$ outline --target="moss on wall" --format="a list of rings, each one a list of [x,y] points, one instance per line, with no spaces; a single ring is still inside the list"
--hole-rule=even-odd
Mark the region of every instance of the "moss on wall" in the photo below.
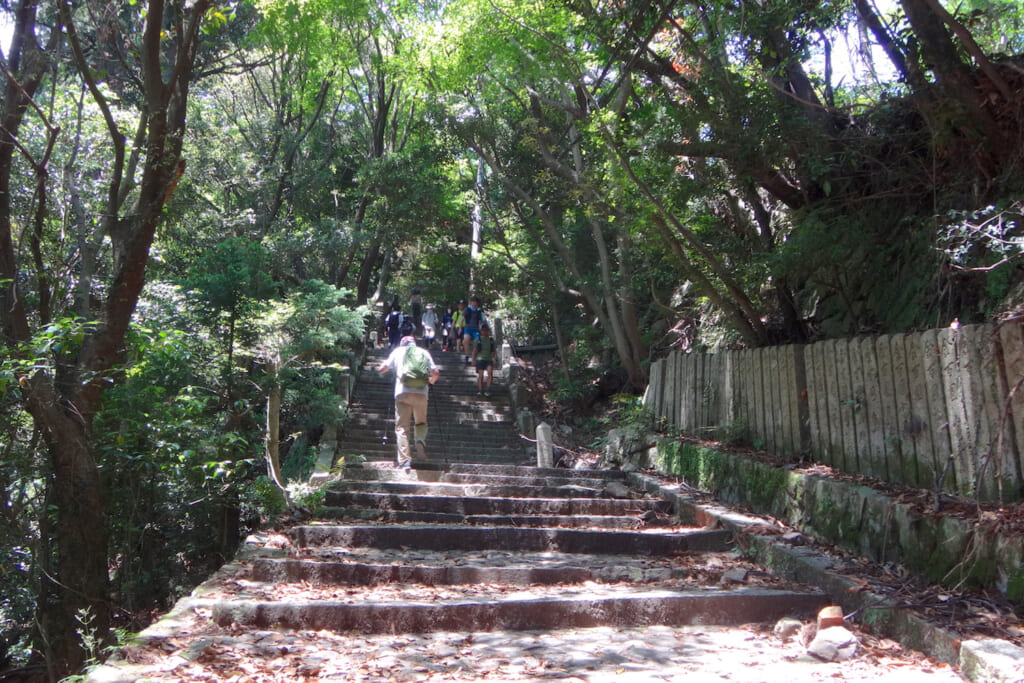
[[[829,477],[802,473],[722,451],[692,441],[664,440],[657,445],[656,465],[662,473],[678,476],[690,486],[709,492],[725,503],[747,506],[757,513],[771,515],[806,532],[875,561],[897,562],[927,580],[944,585],[1000,590],[1013,602],[1024,605],[1024,572],[1018,559],[1024,552],[1024,538],[995,537],[977,528],[972,521],[955,516],[929,516],[872,488],[848,483]]]

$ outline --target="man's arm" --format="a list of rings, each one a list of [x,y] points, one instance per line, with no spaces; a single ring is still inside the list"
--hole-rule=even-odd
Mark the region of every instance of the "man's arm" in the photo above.
[[[429,380],[430,384],[435,384],[438,379],[441,371],[437,368],[433,368],[430,373],[430,378]]]

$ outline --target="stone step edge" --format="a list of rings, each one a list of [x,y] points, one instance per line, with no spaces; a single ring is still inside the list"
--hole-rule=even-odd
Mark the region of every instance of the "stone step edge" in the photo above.
[[[648,512],[662,513],[672,515],[674,511],[670,503],[655,498],[633,499],[624,499],[597,497],[562,497],[548,498],[536,497],[524,498],[477,496],[443,496],[393,492],[350,490],[331,490],[327,496],[327,508],[354,508],[422,512],[446,512],[454,514],[503,516],[514,515],[591,516],[612,516],[635,517]],[[696,527],[701,525],[689,522],[674,526]],[[479,512],[480,508],[491,512]]]
[[[632,485],[672,502],[680,516],[729,529],[751,560],[781,577],[819,587],[829,595],[833,604],[842,606],[845,613],[856,613],[860,622],[870,622],[872,631],[943,662],[957,666],[962,674],[975,683],[1020,683],[1024,669],[1024,649],[1002,639],[990,638],[964,640],[961,634],[930,622],[914,609],[901,605],[899,601],[874,591],[833,569],[834,559],[809,546],[791,544],[774,535],[761,533],[769,523],[768,518],[740,514],[716,503],[708,503],[706,494],[694,491],[700,498],[677,486],[665,485],[656,478],[640,473],[630,473],[629,480]]]
[[[292,527],[287,533],[296,547],[346,546],[350,547],[401,548],[428,550],[515,550],[531,552],[546,551],[599,554],[640,554],[660,556],[698,552],[723,552],[732,548],[732,535],[730,531],[705,529],[634,531],[564,529],[547,527],[531,528],[506,527],[446,526],[426,525],[325,525]]]
[[[585,515],[581,516],[553,515],[488,515],[435,512],[423,510],[400,510],[365,507],[328,507],[321,513],[320,518],[326,520],[380,521],[392,523],[417,523],[485,526],[546,527],[598,530],[619,530],[670,526],[667,522],[657,520],[649,524],[636,517],[625,515]]]
[[[628,474],[619,470],[547,468],[524,465],[500,465],[467,463],[448,468],[447,471],[458,474],[492,474],[512,476],[542,477],[549,476],[553,477],[586,478],[604,478],[621,481],[627,478]],[[393,464],[386,461],[368,461],[358,465],[348,466],[360,469],[391,468]],[[424,463],[416,467],[432,468],[430,463]]]
[[[350,470],[346,469],[344,477],[345,482],[414,482],[458,484],[519,485],[546,486],[557,486],[574,485],[595,488],[606,485],[611,479],[560,477],[536,477],[457,473],[439,469],[424,469],[416,467],[408,471],[393,468],[361,471],[357,469]]]
[[[550,486],[509,485],[478,483],[460,483],[413,481],[371,481],[341,480],[331,484],[329,493],[348,493],[357,492],[402,495],[427,495],[441,497],[463,498],[468,497],[491,498],[540,499],[611,499],[634,500],[630,498],[616,498],[610,495],[605,495],[605,489],[570,484],[562,486]]]
[[[686,571],[680,568],[648,567],[632,565],[605,566],[594,569],[577,566],[567,556],[564,564],[546,567],[475,566],[471,565],[446,566],[415,564],[380,564],[356,562],[345,562],[313,558],[257,558],[252,565],[252,580],[265,583],[306,582],[319,586],[333,585],[364,586],[397,583],[433,585],[491,584],[514,585],[545,585],[578,584],[590,581],[645,583],[686,577]]]
[[[459,601],[422,603],[418,602],[358,604],[321,600],[297,601],[272,601],[238,600],[220,601],[212,608],[212,620],[220,626],[239,626],[376,633],[453,631],[535,630],[608,626],[635,627],[655,625],[680,626],[696,624],[723,625],[775,621],[784,617],[807,619],[829,603],[826,594],[749,588],[730,591],[653,591],[647,594],[605,598],[535,599],[513,599],[478,602]]]

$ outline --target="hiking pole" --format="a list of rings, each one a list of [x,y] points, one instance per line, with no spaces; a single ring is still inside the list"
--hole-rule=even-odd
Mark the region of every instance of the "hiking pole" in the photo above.
[[[438,399],[437,392],[431,390],[438,385],[435,383],[433,384],[428,384],[428,393],[427,414],[428,430],[432,424],[435,429],[440,429],[440,423],[437,419],[437,408],[433,405]],[[441,435],[441,439],[443,442],[443,432]],[[434,451],[433,447],[431,447],[431,451]],[[440,382],[440,378],[438,378],[438,382]]]
[[[394,401],[390,391],[386,393],[386,401],[388,402],[387,419],[383,427],[381,443],[383,447],[387,447],[388,443],[388,428],[392,421],[392,413],[394,410]]]

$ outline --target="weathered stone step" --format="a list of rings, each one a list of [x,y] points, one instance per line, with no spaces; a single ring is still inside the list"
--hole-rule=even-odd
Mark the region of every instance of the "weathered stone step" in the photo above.
[[[471,484],[537,486],[555,487],[569,485],[575,485],[593,488],[601,488],[614,479],[561,476],[527,476],[479,474],[420,469],[410,471],[389,469],[374,470],[368,469],[348,468],[345,472],[345,479],[349,481],[415,481]]]
[[[549,554],[530,565],[506,566],[485,566],[414,564],[382,564],[323,560],[279,558],[260,558],[253,562],[253,580],[266,583],[305,582],[315,585],[370,585],[393,584],[454,585],[481,584],[509,586],[567,584],[579,584],[590,581],[607,583],[622,582],[647,583],[685,577],[685,569],[626,560],[616,557],[617,562],[604,564],[596,562],[593,556],[579,557],[568,555],[561,562],[553,562]]]
[[[491,447],[484,449],[478,447],[439,443],[431,439],[427,446],[429,462],[434,467],[470,463],[491,463],[498,464],[521,463],[529,461],[530,457],[520,447]],[[396,450],[393,439],[383,445],[379,440],[374,442],[342,442],[341,451],[344,455],[357,454],[375,461],[387,462],[393,466],[395,462]],[[417,467],[422,465],[423,461],[415,463]]]
[[[500,413],[510,413],[510,398],[498,388],[492,388],[487,397],[479,396],[476,386],[447,389],[437,389],[435,384],[430,393],[431,410],[444,410],[461,409],[471,412],[483,412],[488,411]],[[389,401],[394,399],[392,387],[360,387],[358,398],[360,406],[368,406],[378,410],[387,410]]]
[[[671,503],[658,499],[561,498],[516,498],[469,496],[454,496],[444,497],[372,492],[354,490],[342,491],[328,490],[325,500],[327,505],[338,507],[355,507],[401,511],[448,513],[464,515],[550,515],[566,517],[579,516],[633,516],[652,511],[669,514],[673,511]]]
[[[478,424],[510,424],[514,421],[511,411],[488,405],[466,405],[453,403],[449,405],[435,405],[435,399],[431,398],[427,421],[441,425],[451,425],[468,426]],[[362,401],[357,405],[350,405],[350,414],[355,422],[363,426],[372,426],[384,423],[393,423],[394,417],[393,398],[383,398],[375,403]]]
[[[442,496],[504,498],[596,498],[603,496],[603,489],[570,484],[551,487],[477,484],[459,484],[439,482],[361,481],[341,481],[331,485],[331,491],[345,492],[350,491],[360,491],[409,495],[429,495]]]
[[[509,423],[487,422],[480,422],[464,425],[449,423],[445,425],[431,419],[429,429],[430,439],[435,438],[449,442],[456,441],[464,441],[487,445],[494,444],[515,443],[520,441]],[[345,439],[358,440],[380,440],[383,434],[390,434],[389,439],[394,437],[394,421],[385,421],[373,425],[347,424],[343,432]]]
[[[326,520],[345,520],[374,521],[392,523],[415,523],[492,526],[579,528],[600,529],[636,529],[649,526],[669,526],[668,519],[660,523],[657,519],[650,523],[644,522],[637,517],[609,516],[540,516],[486,515],[464,515],[456,513],[409,511],[356,508],[328,507],[320,516]]]
[[[479,474],[501,476],[521,476],[528,477],[539,476],[544,477],[595,478],[623,480],[629,475],[621,471],[615,470],[549,468],[542,468],[534,466],[511,465],[465,464],[463,465],[454,465],[448,470],[453,473]]]
[[[448,465],[430,462],[418,462],[411,471],[395,470],[393,459],[378,461],[369,460],[346,467],[344,474],[345,478],[360,480],[379,478],[389,481],[391,477],[408,480],[439,481],[444,472],[456,475],[502,476],[532,478],[541,477],[573,479],[599,479],[609,481],[624,481],[628,476],[624,471],[613,470],[551,468],[542,468],[527,464],[460,463]]]
[[[414,548],[428,550],[488,550],[553,551],[567,553],[621,554],[630,555],[669,555],[693,552],[721,552],[731,547],[731,534],[723,530],[681,529],[650,531],[615,531],[544,528],[443,526],[439,525],[377,526],[343,526],[320,525],[295,527],[288,531],[296,546],[332,546],[392,548]]]
[[[500,425],[506,428],[514,423],[510,414],[491,412],[463,412],[454,410],[448,413],[433,413],[429,414],[430,421],[447,426],[467,426],[479,424],[492,425]],[[370,411],[352,412],[346,425],[347,428],[351,426],[380,429],[383,424],[393,428],[394,415],[390,412],[393,407],[389,404],[382,407],[375,412]]]
[[[786,616],[809,617],[829,602],[822,593],[805,593],[754,588],[729,591],[709,590],[698,591],[644,590],[637,586],[599,591],[588,585],[586,595],[564,595],[558,598],[506,598],[479,602],[460,600],[424,602],[376,602],[371,604],[333,600],[285,601],[240,600],[216,603],[211,611],[214,622],[221,626],[236,625],[268,629],[350,631],[366,633],[410,633],[432,631],[532,630],[610,626],[688,625],[693,624],[734,625],[745,623],[774,621]]]

